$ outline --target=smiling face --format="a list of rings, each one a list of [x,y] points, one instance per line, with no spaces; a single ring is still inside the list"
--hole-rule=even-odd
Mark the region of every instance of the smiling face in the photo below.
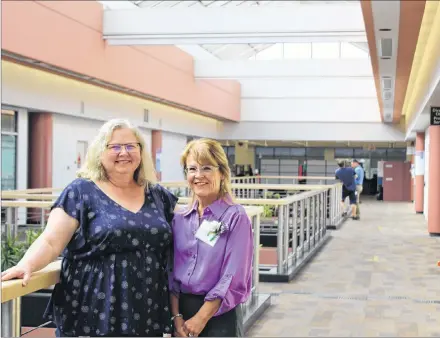
[[[221,184],[222,176],[217,165],[209,163],[198,163],[195,158],[191,154],[187,158],[186,165],[187,181],[189,186],[196,196],[197,198],[208,199],[216,199],[219,194]]]
[[[101,157],[101,161],[108,177],[115,175],[130,175],[133,177],[135,170],[141,165],[141,148],[138,140],[134,134],[130,129],[123,128],[114,130],[105,150]]]

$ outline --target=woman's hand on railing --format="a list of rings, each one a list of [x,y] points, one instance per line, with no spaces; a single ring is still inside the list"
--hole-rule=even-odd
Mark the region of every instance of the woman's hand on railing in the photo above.
[[[2,271],[1,280],[2,282],[16,278],[21,279],[23,279],[22,284],[24,286],[26,286],[30,279],[32,272],[32,268],[28,265],[23,265],[19,264],[15,266],[10,268],[3,272]]]

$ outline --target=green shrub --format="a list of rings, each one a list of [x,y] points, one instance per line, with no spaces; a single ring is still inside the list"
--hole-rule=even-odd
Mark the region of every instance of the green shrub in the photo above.
[[[9,268],[15,266],[22,258],[26,252],[32,244],[39,236],[42,233],[43,229],[36,230],[25,230],[26,237],[24,241],[21,241],[16,237],[10,235],[4,236],[4,240],[2,241],[1,254],[1,270],[4,271]]]
[[[264,205],[263,208],[263,217],[272,217],[273,215],[273,206],[269,205]]]

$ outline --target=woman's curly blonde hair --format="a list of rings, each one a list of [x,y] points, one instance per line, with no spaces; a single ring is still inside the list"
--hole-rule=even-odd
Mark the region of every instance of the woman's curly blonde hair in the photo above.
[[[141,149],[141,161],[139,166],[134,173],[134,180],[141,186],[145,186],[149,183],[156,184],[156,174],[150,154],[147,152],[145,142],[139,130],[131,124],[128,120],[122,119],[112,119],[104,124],[100,129],[97,136],[94,139],[88,148],[85,161],[83,165],[77,173],[77,177],[85,178],[96,181],[107,181],[108,179],[107,175],[101,161],[102,154],[106,151],[108,142],[110,141],[113,131],[119,129],[129,129],[132,131],[140,145]]]

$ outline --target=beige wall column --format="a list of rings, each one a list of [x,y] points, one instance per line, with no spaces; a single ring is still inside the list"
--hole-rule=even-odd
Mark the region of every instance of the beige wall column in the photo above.
[[[161,170],[162,138],[162,131],[158,130],[154,130],[152,131],[151,144],[151,155],[153,162],[157,174],[157,178],[160,182],[161,178]]]
[[[235,164],[240,165],[251,165],[253,169],[254,167],[255,169],[255,148],[254,146],[250,146],[247,142],[237,142],[235,145]]]
[[[29,117],[29,127],[30,131],[29,142],[29,188],[52,188],[52,180],[53,140],[53,124],[52,113],[42,113],[31,113]]]
[[[440,126],[430,126],[429,131],[430,142],[429,143],[429,174],[428,207],[428,231],[431,235],[440,236],[440,176],[438,173],[440,166]]]

